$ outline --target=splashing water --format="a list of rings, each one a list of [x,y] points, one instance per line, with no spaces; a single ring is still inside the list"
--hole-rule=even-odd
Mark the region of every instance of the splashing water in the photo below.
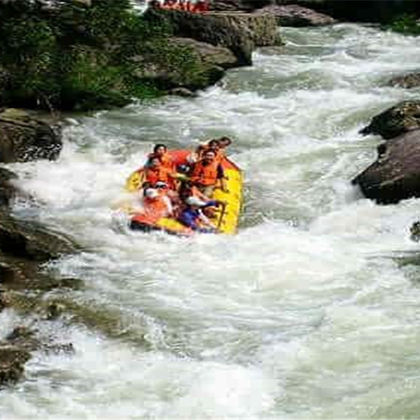
[[[420,68],[420,52],[416,39],[357,25],[343,24],[317,29],[282,29],[287,44],[283,47],[260,49],[254,56],[255,66],[231,71],[220,85],[204,91],[195,99],[170,98],[71,120],[65,132],[65,146],[59,161],[10,165],[21,177],[21,185],[39,199],[39,208],[16,207],[19,217],[35,218],[76,238],[89,251],[59,261],[50,267],[63,275],[83,278],[87,287],[66,297],[97,313],[96,323],[104,333],[63,320],[51,325],[77,348],[74,356],[36,354],[27,367],[27,380],[0,394],[0,405],[4,416],[125,418],[130,417],[314,417],[416,417],[420,411],[418,371],[420,363],[417,346],[420,338],[418,271],[414,266],[400,267],[394,257],[417,248],[408,238],[408,225],[417,218],[420,207],[418,200],[408,200],[392,206],[378,206],[362,197],[348,182],[374,159],[378,137],[363,138],[357,133],[372,116],[401,100],[415,98],[420,91],[385,86],[389,77]],[[203,235],[187,239],[158,234],[149,235],[114,229],[111,205],[121,193],[126,176],[141,164],[154,142],[166,142],[170,148],[194,146],[197,141],[216,135],[233,136],[232,157],[245,171],[245,206],[239,233],[233,237]],[[17,314],[6,312],[2,314],[5,326]],[[110,317],[118,321],[106,325]]]

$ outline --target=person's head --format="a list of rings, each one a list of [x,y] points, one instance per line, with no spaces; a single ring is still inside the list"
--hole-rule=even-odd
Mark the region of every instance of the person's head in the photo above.
[[[158,167],[161,163],[159,158],[157,157],[153,157],[149,159],[148,166],[154,168]]]
[[[219,141],[215,139],[213,139],[209,141],[208,146],[211,149],[218,149],[220,146]]]
[[[219,142],[220,147],[225,148],[231,145],[232,144],[232,140],[228,137],[224,136],[218,140]]]
[[[167,149],[166,145],[162,144],[156,144],[153,149],[153,154],[156,156],[160,157],[164,155],[167,151]]]
[[[146,188],[143,193],[145,198],[147,198],[153,200],[159,197],[159,194],[157,190],[149,187],[150,188]]]
[[[147,181],[142,184],[142,189],[144,190],[153,186],[152,185],[150,182]]]
[[[168,186],[165,182],[161,181],[160,181],[156,182],[156,183],[154,187],[158,189],[167,189],[168,187]]]
[[[212,162],[215,158],[216,157],[216,153],[212,150],[207,150],[203,155],[203,161],[208,162]]]

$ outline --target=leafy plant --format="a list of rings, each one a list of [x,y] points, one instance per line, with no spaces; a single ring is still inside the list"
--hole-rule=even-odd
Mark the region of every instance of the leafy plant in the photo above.
[[[420,35],[420,24],[417,19],[415,15],[409,14],[402,14],[395,19],[388,27],[390,29],[396,32],[402,33],[408,35]]]

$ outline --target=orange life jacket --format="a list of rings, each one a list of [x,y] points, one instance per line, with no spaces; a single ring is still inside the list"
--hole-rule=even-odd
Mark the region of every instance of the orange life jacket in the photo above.
[[[203,165],[203,160],[198,161],[194,166],[192,172],[191,177],[191,181],[196,184],[199,184],[205,186],[210,186],[216,184],[218,177],[218,167],[219,163],[216,159],[207,165]]]
[[[168,169],[172,170],[174,167],[174,162],[170,154],[166,152],[163,156],[158,156],[153,153],[148,154],[148,158],[149,160],[157,156],[160,161],[162,166],[166,167]]]
[[[163,196],[158,196],[157,198],[151,199],[146,197],[144,200],[144,212],[136,214],[131,220],[143,223],[152,224],[156,223],[160,219],[164,217],[168,216],[168,209],[167,205]]]
[[[172,171],[162,165],[159,166],[154,168],[150,167],[146,167],[145,170],[145,182],[149,182],[153,185],[154,185],[158,182],[164,182],[168,184],[168,185],[172,183],[172,179],[170,175],[171,175]]]
[[[216,150],[209,147],[208,144],[204,144],[204,145],[199,146],[198,150],[199,158],[202,159],[205,153],[210,150],[214,152],[215,154],[215,160],[217,160],[219,162],[223,159],[224,155],[223,151],[220,148]]]

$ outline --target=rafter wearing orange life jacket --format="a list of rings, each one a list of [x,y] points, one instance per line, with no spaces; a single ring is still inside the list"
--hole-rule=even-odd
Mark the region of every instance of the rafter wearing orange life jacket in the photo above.
[[[215,154],[215,160],[219,163],[221,162],[225,155],[223,150],[217,147],[214,147],[210,145],[211,141],[210,142],[206,144],[200,145],[197,151],[199,159],[201,160],[207,151],[213,151]]]
[[[191,173],[190,178],[191,182],[197,185],[204,186],[211,186],[216,184],[218,179],[222,178],[224,173],[221,173],[219,160],[218,162],[216,158],[211,162],[207,162],[203,159],[202,159],[195,163]]]
[[[166,152],[162,155],[158,155],[155,153],[151,153],[148,155],[148,159],[149,161],[154,158],[158,158],[161,164],[161,165],[169,170],[174,170],[174,166],[175,166],[172,158],[168,152]]]
[[[171,169],[169,169],[162,165],[155,166],[146,166],[144,170],[144,180],[154,186],[159,182],[163,182],[167,184],[171,188],[173,188],[176,175]]]
[[[144,198],[143,199],[143,211],[140,212],[133,216],[132,221],[149,224],[154,224],[160,219],[172,215],[172,207],[170,201],[166,195],[158,193],[155,189],[148,189]]]

